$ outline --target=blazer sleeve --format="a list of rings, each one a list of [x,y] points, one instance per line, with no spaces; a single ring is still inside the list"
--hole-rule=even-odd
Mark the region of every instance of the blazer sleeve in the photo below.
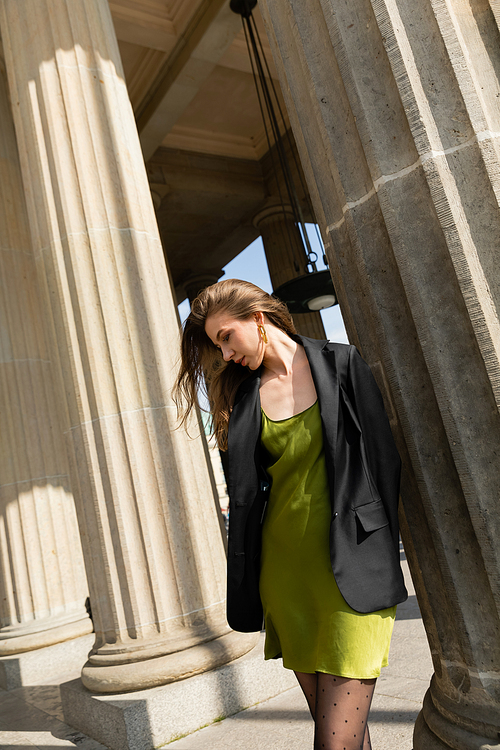
[[[364,361],[355,346],[351,346],[348,367],[348,391],[354,405],[360,426],[370,475],[379,493],[384,505],[395,544],[399,545],[399,535],[397,511],[399,498],[401,462],[392,433],[380,391],[368,364]]]

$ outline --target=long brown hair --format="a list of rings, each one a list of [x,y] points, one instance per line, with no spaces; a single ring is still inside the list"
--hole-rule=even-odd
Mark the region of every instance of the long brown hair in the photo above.
[[[191,411],[198,401],[198,392],[204,392],[208,397],[212,418],[212,431],[221,450],[227,449],[227,436],[229,416],[237,389],[250,374],[248,368],[237,365],[232,361],[225,362],[220,351],[205,333],[205,322],[209,316],[223,311],[236,319],[244,320],[250,318],[254,313],[263,312],[271,323],[290,335],[296,333],[293,320],[285,304],[251,283],[236,279],[228,279],[209,286],[196,297],[191,306],[191,311],[184,324],[181,343],[181,362],[173,393],[181,425],[185,424]]]

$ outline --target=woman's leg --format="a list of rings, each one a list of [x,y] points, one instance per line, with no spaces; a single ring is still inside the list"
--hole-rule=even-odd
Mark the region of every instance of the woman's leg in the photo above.
[[[366,726],[364,739],[363,750],[372,750],[372,748],[369,729],[368,724]]]
[[[317,672],[316,704],[315,713],[315,750],[370,750],[371,746],[367,726],[370,707],[376,680],[363,680],[351,679]]]
[[[315,715],[316,697],[317,675],[316,673],[309,673],[295,672],[295,674],[304,694],[308,704],[311,715],[314,721]]]

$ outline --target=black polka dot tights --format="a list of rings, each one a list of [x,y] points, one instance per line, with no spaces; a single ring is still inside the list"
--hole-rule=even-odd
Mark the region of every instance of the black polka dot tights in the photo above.
[[[297,678],[307,700],[311,714],[315,722],[315,731],[314,750],[371,750],[370,737],[368,727],[368,717],[376,679],[366,680],[351,679],[323,673],[310,674],[295,672]]]

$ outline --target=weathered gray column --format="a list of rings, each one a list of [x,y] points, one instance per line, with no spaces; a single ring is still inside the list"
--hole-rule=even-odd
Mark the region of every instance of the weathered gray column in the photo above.
[[[66,454],[57,407],[58,398],[52,375],[52,367],[47,349],[35,275],[35,270],[16,143],[3,62],[0,57],[0,416],[0,656],[10,656],[60,643],[91,632],[92,624],[85,607],[87,587],[74,503],[69,480]],[[0,685],[4,688],[18,687],[24,681],[23,668],[13,673],[13,659],[0,663]]]
[[[95,691],[116,692],[158,685],[226,663],[249,649],[256,639],[229,631],[225,616],[225,556],[202,440],[191,440],[184,430],[174,430],[177,415],[170,396],[178,359],[178,323],[160,243],[151,196],[107,0],[1,0],[0,23],[39,284],[42,288],[54,362],[60,364],[56,376],[71,463],[71,474],[87,570],[97,640],[81,675],[85,685]]]
[[[283,209],[282,205],[277,201],[270,199],[269,203],[254,219],[254,223],[261,233],[273,290],[277,288],[282,284],[307,272],[307,258],[305,254],[302,239],[293,218],[293,214],[290,207]],[[293,318],[297,331],[303,335],[318,339],[325,339],[326,336],[320,312],[312,312],[301,314],[294,314]]]
[[[436,670],[415,729],[415,750],[499,748],[500,722],[500,518],[499,511],[500,461],[500,339],[499,208],[500,186],[500,55],[498,13],[488,2],[464,3],[453,0],[309,0],[260,0],[315,211],[324,232],[332,273],[349,335],[372,366],[384,395],[403,461],[403,535]]]

